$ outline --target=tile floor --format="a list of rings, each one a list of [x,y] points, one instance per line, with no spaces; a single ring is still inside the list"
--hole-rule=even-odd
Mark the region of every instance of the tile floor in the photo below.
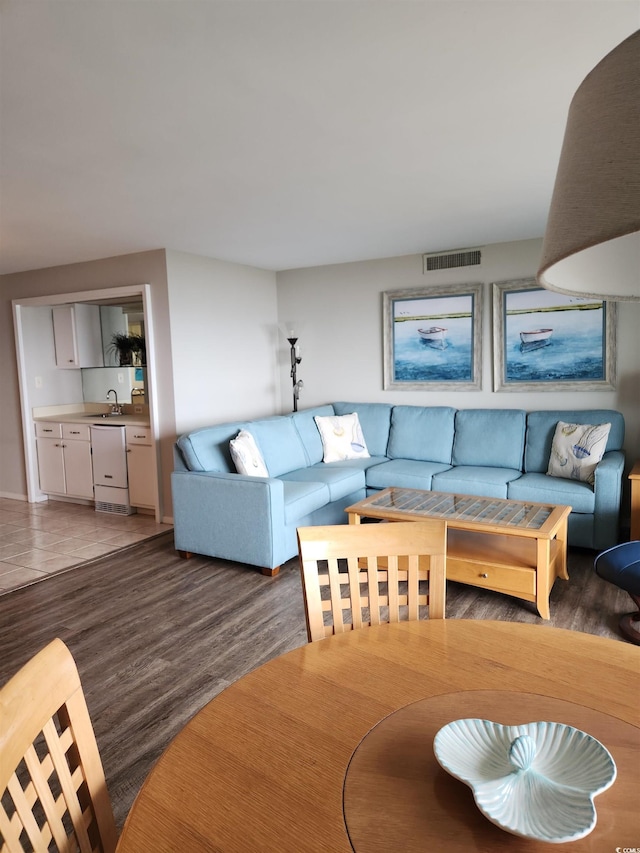
[[[156,523],[153,516],[138,514],[121,516],[98,512],[91,506],[51,500],[34,504],[0,497],[0,593],[35,582],[50,574],[112,552],[170,529],[172,525]]]

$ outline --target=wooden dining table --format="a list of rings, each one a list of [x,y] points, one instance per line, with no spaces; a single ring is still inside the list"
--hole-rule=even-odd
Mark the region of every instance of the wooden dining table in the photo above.
[[[470,788],[441,769],[433,754],[433,737],[442,724],[471,716],[510,726],[544,720],[575,726],[599,739],[611,753],[619,771],[613,786],[595,798],[598,823],[585,838],[570,843],[571,852],[640,848],[637,772],[640,759],[640,649],[624,642],[538,624],[471,620],[425,620],[368,627],[311,643],[275,658],[226,688],[187,723],[155,765],[131,808],[116,853],[197,853],[201,851],[263,853],[387,853],[421,851],[549,851],[549,843],[517,837],[492,824],[476,807]]]

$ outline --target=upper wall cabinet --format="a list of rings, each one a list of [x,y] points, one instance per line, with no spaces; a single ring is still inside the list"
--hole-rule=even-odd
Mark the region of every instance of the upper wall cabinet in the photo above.
[[[104,364],[103,356],[99,306],[89,304],[77,303],[75,304],[55,306],[52,310],[56,360],[56,365],[60,368],[98,367]]]

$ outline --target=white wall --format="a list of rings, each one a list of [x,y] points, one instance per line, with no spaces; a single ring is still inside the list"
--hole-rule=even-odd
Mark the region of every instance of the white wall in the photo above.
[[[22,324],[25,358],[25,371],[29,385],[29,397],[32,408],[63,403],[83,403],[81,371],[74,369],[59,369],[56,364],[55,348],[53,331],[52,308],[47,306],[22,308]]]
[[[527,410],[562,408],[612,408],[623,412],[626,422],[626,449],[628,468],[640,452],[640,303],[621,303],[618,307],[617,349],[617,386],[615,390],[566,392],[560,389],[537,393],[493,392],[491,302],[491,282],[534,277],[541,250],[541,239],[483,246],[481,266],[423,275],[421,254],[355,263],[278,272],[278,312],[280,317],[304,324],[305,330],[300,338],[303,360],[299,368],[299,377],[305,381],[299,408],[336,400],[384,402],[418,405],[447,405],[459,408],[494,408],[517,407]],[[382,292],[390,290],[484,281],[482,368],[482,390],[472,392],[383,390]],[[284,367],[281,371],[283,409],[290,409],[290,387]]]
[[[277,364],[277,305],[275,273],[250,267],[167,250],[167,272],[175,396],[176,427],[178,435],[189,430],[228,420],[275,414],[279,410],[279,376]]]

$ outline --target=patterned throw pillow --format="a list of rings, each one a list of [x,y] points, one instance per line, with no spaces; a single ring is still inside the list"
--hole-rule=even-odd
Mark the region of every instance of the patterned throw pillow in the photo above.
[[[566,423],[561,421],[556,424],[547,474],[552,476],[583,481],[593,484],[595,468],[602,458],[605,451],[611,423],[592,425]]]
[[[331,462],[340,460],[370,457],[362,431],[357,413],[338,416],[318,416],[314,418],[320,433],[324,451],[323,462]]]
[[[269,475],[263,458],[252,434],[245,430],[240,430],[237,437],[230,441],[230,452],[237,471],[240,474],[261,477],[268,477]]]

